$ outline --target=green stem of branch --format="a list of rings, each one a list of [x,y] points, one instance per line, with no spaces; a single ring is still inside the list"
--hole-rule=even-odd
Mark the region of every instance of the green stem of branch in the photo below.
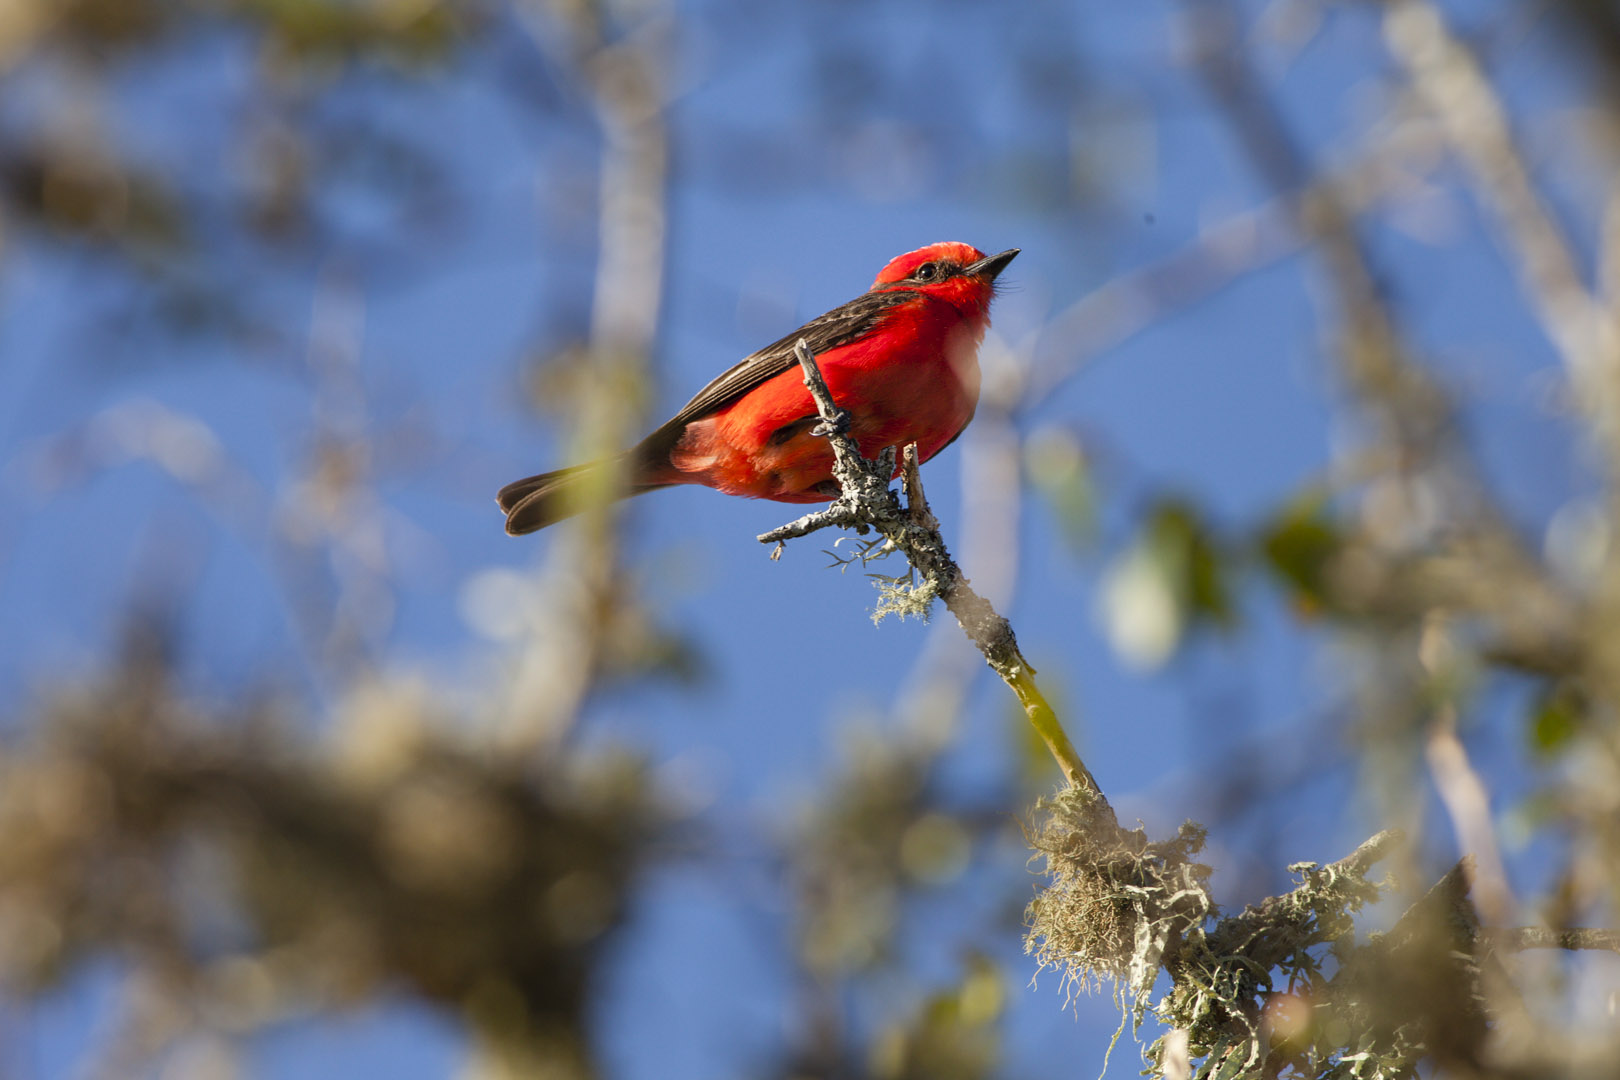
[[[1060,767],[1071,786],[1082,788],[1101,798],[1102,794],[1100,787],[1070,741],[1055,712],[1035,682],[1032,671],[1025,662],[1010,671],[998,671],[1004,681],[1013,690],[1031,723]]]

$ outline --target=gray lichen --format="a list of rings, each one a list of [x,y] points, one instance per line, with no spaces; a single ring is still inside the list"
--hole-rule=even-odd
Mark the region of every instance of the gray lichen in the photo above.
[[[1048,882],[1026,909],[1026,949],[1043,967],[1061,970],[1068,988],[1091,990],[1106,980],[1122,986],[1137,1011],[1145,1005],[1167,949],[1216,912],[1207,890],[1210,868],[1193,860],[1205,842],[1204,828],[1189,821],[1171,841],[1149,842],[1144,831],[1120,829],[1099,799],[1079,788],[1069,788],[1036,804],[1036,820],[1026,828],[1028,840],[1043,863]]]
[[[1074,788],[1038,803],[1027,833],[1047,881],[1028,906],[1026,948],[1044,968],[1058,969],[1071,993],[1111,983],[1126,1019],[1138,1025],[1149,1015],[1175,1033],[1194,1063],[1191,1077],[1235,1080],[1291,1075],[1321,1079],[1394,1080],[1412,1075],[1419,1057],[1437,1048],[1437,1019],[1477,1026],[1478,965],[1468,958],[1475,936],[1445,913],[1469,910],[1465,885],[1425,899],[1388,933],[1357,944],[1353,915],[1378,897],[1385,884],[1368,875],[1399,837],[1382,832],[1336,864],[1296,863],[1297,887],[1223,919],[1208,891],[1210,868],[1194,860],[1206,840],[1203,827],[1189,821],[1170,840],[1150,842],[1143,831],[1119,828],[1101,800]],[[1149,1075],[1164,1076],[1165,1038],[1144,1051]],[[1402,985],[1425,987],[1422,1002],[1389,990]],[[1155,1000],[1154,987],[1162,971],[1171,983]]]

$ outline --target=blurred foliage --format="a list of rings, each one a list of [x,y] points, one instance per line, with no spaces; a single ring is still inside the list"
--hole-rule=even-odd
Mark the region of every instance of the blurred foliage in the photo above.
[[[1222,550],[1213,530],[1193,504],[1183,499],[1167,499],[1148,509],[1137,536],[1104,573],[1104,619],[1110,638],[1121,655],[1141,667],[1155,667],[1165,662],[1190,632],[1202,625],[1231,630],[1238,620],[1228,579],[1232,557]]]
[[[1555,683],[1545,689],[1538,699],[1532,712],[1529,733],[1531,744],[1537,752],[1546,755],[1555,755],[1568,749],[1583,725],[1589,705],[1579,687],[1564,683]]]
[[[1093,468],[1081,441],[1073,432],[1051,427],[1038,429],[1026,440],[1024,448],[1025,470],[1032,485],[1049,503],[1065,536],[1078,552],[1086,552],[1096,543],[1098,530],[1098,492]]]
[[[103,326],[119,344],[132,327],[151,334],[222,337],[250,349],[281,341],[282,333],[257,296],[287,252],[319,252],[341,241],[355,257],[395,250],[411,233],[430,235],[448,205],[435,140],[427,133],[399,134],[373,122],[353,123],[336,104],[357,79],[414,80],[445,69],[460,50],[471,48],[495,12],[488,5],[460,0],[14,0],[0,15],[0,83],[33,90],[14,95],[0,127],[0,238],[34,236],[104,257],[97,269],[126,277],[127,294],[109,293],[84,305],[86,329]],[[188,55],[228,55],[233,48],[246,49],[245,81],[214,107],[237,118],[226,124],[198,123],[183,154],[161,145],[125,97],[132,81],[172,74]],[[393,235],[358,234],[335,210],[332,192],[346,185],[358,185],[393,208]]]
[[[66,50],[85,60],[111,62],[130,49],[154,47],[164,35],[180,35],[208,22],[237,23],[264,36],[269,45],[305,62],[397,56],[416,59],[443,57],[458,39],[465,23],[486,11],[485,5],[465,0],[18,0],[8,20],[4,54],[16,58],[26,50],[47,54],[54,49]]]
[[[4,157],[3,193],[8,214],[42,224],[65,235],[122,248],[135,257],[181,246],[188,221],[165,179],[130,169],[117,161],[99,160],[94,152],[80,149],[57,150],[36,145],[15,148]]]
[[[1327,510],[1325,499],[1317,493],[1305,493],[1288,506],[1272,521],[1262,528],[1259,544],[1268,566],[1290,590],[1300,614],[1308,616],[1322,613],[1329,600],[1327,575],[1333,558],[1341,546],[1339,533]]]
[[[333,718],[335,746],[313,757],[269,706],[249,716],[211,716],[176,693],[161,626],[139,625],[130,631],[126,662],[97,684],[61,694],[27,725],[34,739],[8,749],[0,801],[0,981],[37,992],[101,951],[128,957],[159,973],[164,991],[203,1010],[200,1020],[245,1029],[286,1014],[310,998],[332,1006],[364,1000],[399,985],[465,1018],[502,1075],[589,1075],[591,1053],[583,1034],[597,952],[624,915],[628,893],[661,825],[642,770],[633,760],[501,761],[452,734],[464,725],[418,690],[380,688],[357,695]]]
[[[875,1040],[871,1054],[873,1080],[978,1080],[996,1075],[1001,1052],[999,1026],[1007,991],[1001,971],[984,956],[970,956],[961,985],[930,996],[910,1020],[890,1026]]]
[[[947,892],[966,875],[975,856],[1010,831],[1005,815],[958,806],[936,780],[941,747],[905,734],[887,738],[865,730],[852,733],[841,766],[780,846],[797,892],[797,959],[810,988],[806,1012],[811,1021],[805,1038],[778,1067],[776,1074],[796,1080],[910,1080],[925,1077],[970,1079],[997,1076],[1007,992],[1005,975],[988,956],[969,948],[960,985],[904,996],[917,1002],[897,1008],[877,1024],[855,1004],[861,994],[906,983],[909,960],[901,935],[911,908],[924,894]],[[1006,910],[1017,907],[1009,895]]]
[[[890,958],[891,938],[899,922],[899,905],[904,887],[917,880],[960,873],[966,863],[968,836],[955,823],[932,812],[925,792],[931,761],[923,754],[860,735],[849,753],[849,772],[831,779],[827,799],[814,806],[792,842],[804,905],[801,950],[807,969],[825,978],[871,967]]]

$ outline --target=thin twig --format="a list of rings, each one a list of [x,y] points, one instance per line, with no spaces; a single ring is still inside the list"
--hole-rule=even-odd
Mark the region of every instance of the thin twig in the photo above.
[[[1482,933],[1490,944],[1498,950],[1519,951],[1534,949],[1588,950],[1606,950],[1620,953],[1620,930],[1596,928],[1579,928],[1557,929],[1543,927],[1493,928]]]
[[[842,492],[830,506],[759,536],[761,543],[777,544],[772,557],[778,557],[785,541],[831,526],[864,532],[869,528],[878,531],[919,572],[928,593],[939,597],[989,664],[1017,696],[1030,721],[1058,763],[1070,785],[1088,791],[1112,815],[1100,786],[1082,761],[1034,679],[1034,670],[1020,652],[1012,627],[987,600],[974,591],[950,555],[922,490],[915,444],[904,448],[902,481],[906,497],[905,508],[889,486],[895,472],[894,448],[887,448],[875,460],[866,459],[848,433],[849,415],[834,402],[807,343],[802,338],[794,348],[822,422],[814,432],[827,435],[834,453],[834,475]]]
[[[1439,913],[1465,938],[1467,944],[1480,943],[1500,952],[1515,952],[1533,949],[1588,950],[1605,950],[1620,953],[1620,930],[1606,928],[1494,927],[1482,926],[1471,897],[1477,883],[1476,863],[1472,856],[1466,856],[1392,927],[1392,935],[1400,934],[1407,925],[1413,923],[1416,913],[1428,906],[1432,914]]]
[[[1460,848],[1476,858],[1473,886],[1474,901],[1487,921],[1506,922],[1516,905],[1508,881],[1492,821],[1488,791],[1458,735],[1458,705],[1450,696],[1441,695],[1434,709],[1425,744],[1425,757],[1439,797],[1452,823]],[[1442,609],[1434,609],[1425,617],[1418,650],[1420,665],[1437,684],[1446,677],[1456,648],[1451,639],[1450,619]]]

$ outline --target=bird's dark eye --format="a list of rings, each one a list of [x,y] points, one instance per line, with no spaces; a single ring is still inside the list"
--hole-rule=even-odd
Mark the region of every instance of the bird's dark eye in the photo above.
[[[935,280],[939,272],[938,266],[935,263],[929,262],[921,265],[913,274],[913,278],[918,281],[926,282]]]

